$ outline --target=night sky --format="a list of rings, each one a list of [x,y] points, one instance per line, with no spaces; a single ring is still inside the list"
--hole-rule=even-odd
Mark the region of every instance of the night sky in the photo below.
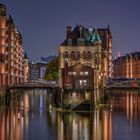
[[[113,40],[113,57],[119,52],[123,55],[131,52],[140,51],[140,34],[139,36],[140,30],[140,0],[0,0],[0,2],[6,5],[8,13],[11,14],[17,27],[21,33],[23,37],[24,45],[25,50],[27,51],[27,55],[29,56],[30,60],[35,60],[39,61],[41,56],[46,57],[50,55],[57,55],[58,47],[65,38],[66,34],[66,26],[70,25],[74,28],[78,23],[86,27],[94,27],[101,28],[105,27],[109,24],[112,32]]]

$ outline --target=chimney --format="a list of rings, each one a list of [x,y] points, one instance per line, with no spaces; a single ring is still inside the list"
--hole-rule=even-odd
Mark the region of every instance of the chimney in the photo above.
[[[67,26],[67,38],[69,38],[70,34],[72,31],[72,27],[71,26]]]

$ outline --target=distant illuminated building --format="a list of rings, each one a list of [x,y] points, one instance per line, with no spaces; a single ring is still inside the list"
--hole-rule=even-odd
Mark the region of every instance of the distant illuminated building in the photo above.
[[[39,79],[44,79],[46,73],[47,65],[46,63],[38,62],[37,65],[38,63],[39,71]]]
[[[117,54],[117,57],[121,57],[121,53],[119,51]]]
[[[67,29],[67,36],[65,41],[60,45],[59,50],[59,82],[60,86],[64,89],[89,89],[98,88],[104,86],[109,78],[111,77],[112,69],[112,42],[111,33],[109,27],[106,29],[98,29],[88,28],[88,29],[80,25],[77,25],[72,31],[72,27],[68,26]]]
[[[47,64],[40,62],[31,61],[30,63],[29,61],[29,78],[30,82],[32,80],[44,79],[46,71],[47,65]]]
[[[30,82],[32,80],[38,80],[39,78],[39,68],[36,62],[32,61],[30,62],[29,63],[29,78]]]
[[[127,54],[124,56],[119,57],[114,60],[113,63],[113,78],[117,79],[124,78],[130,79],[133,78],[140,78],[140,52],[134,52],[136,53]]]
[[[48,64],[53,60],[57,58],[57,56],[55,54],[54,56],[42,57],[40,59],[41,63]]]

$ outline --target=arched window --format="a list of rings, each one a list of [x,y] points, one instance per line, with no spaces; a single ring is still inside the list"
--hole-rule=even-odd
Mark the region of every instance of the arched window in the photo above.
[[[64,58],[68,58],[69,56],[68,52],[66,51],[64,54]]]
[[[71,54],[71,58],[74,59],[75,55],[74,56],[74,51],[72,51]]]
[[[87,58],[90,59],[91,59],[91,52],[87,52]]]
[[[77,58],[79,59],[80,57],[80,52],[77,52],[76,57]]]
[[[82,58],[85,59],[86,59],[86,52],[84,52],[86,51],[82,52]]]

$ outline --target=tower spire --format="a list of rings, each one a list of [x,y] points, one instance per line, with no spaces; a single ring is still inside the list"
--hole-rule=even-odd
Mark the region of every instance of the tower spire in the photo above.
[[[101,41],[101,39],[98,33],[97,28],[95,28],[95,30],[92,36],[91,37],[90,41],[93,43]]]

